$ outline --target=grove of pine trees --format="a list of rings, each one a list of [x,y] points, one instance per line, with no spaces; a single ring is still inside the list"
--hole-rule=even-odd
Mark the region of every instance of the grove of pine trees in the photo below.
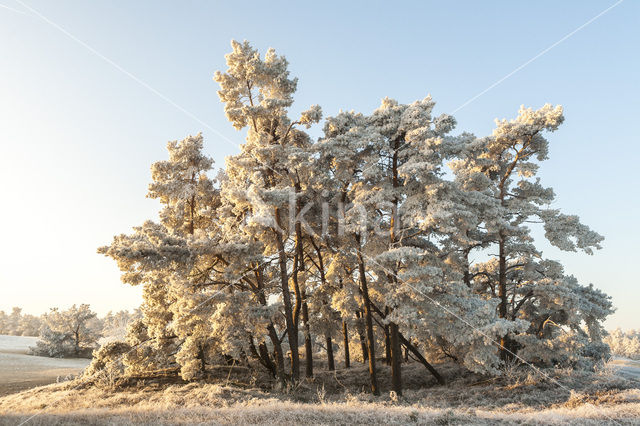
[[[343,112],[324,120],[323,136],[315,140],[305,131],[322,120],[321,107],[314,105],[297,117],[289,116],[298,80],[289,75],[287,60],[271,49],[263,56],[247,42],[234,42],[226,59],[228,70],[214,74],[229,122],[247,134],[239,154],[226,158],[224,168],[213,174],[214,161],[203,153],[203,138],[200,134],[167,144],[169,159],[153,164],[148,196],[161,202],[160,222],[147,221],[127,235],[119,235],[99,252],[116,260],[124,283],[143,286],[142,318],[130,324],[125,340],[110,342],[97,352],[91,372],[117,361],[124,374],[175,368],[184,380],[205,378],[208,366],[231,361],[267,371],[282,385],[312,376],[316,368],[349,368],[355,360],[368,363],[371,392],[379,394],[377,362],[387,362],[391,367],[393,391],[402,394],[402,365],[411,355],[443,384],[435,362],[443,356],[475,372],[497,375],[507,362],[587,368],[607,354],[601,322],[613,311],[609,296],[565,273],[560,262],[545,258],[531,235],[537,225],[551,244],[563,250],[592,253],[604,239],[574,217],[551,207],[555,191],[543,185],[537,171],[550,152],[547,137],[564,121],[562,107],[521,108],[515,119],[498,121],[492,135],[452,134],[457,123],[451,115],[434,113],[435,103],[430,96],[406,105],[386,97],[373,113]]]

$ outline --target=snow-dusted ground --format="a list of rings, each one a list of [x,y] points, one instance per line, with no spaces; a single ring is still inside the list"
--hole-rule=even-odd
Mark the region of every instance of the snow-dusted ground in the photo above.
[[[37,337],[17,336],[0,335],[0,353],[13,353],[28,354],[30,346],[35,346],[38,339]]]
[[[610,367],[616,372],[623,377],[638,380],[640,380],[640,361],[630,359],[621,357],[614,356],[609,362],[608,365]]]
[[[89,363],[89,359],[66,359],[52,358],[29,355],[29,347],[36,345],[37,337],[10,336],[0,335],[0,396],[16,392],[37,386],[54,383],[59,376],[75,375],[82,371]]]
[[[449,384],[443,387],[437,386],[421,365],[412,363],[402,367],[407,387],[403,397],[397,398],[389,392],[389,367],[380,364],[381,397],[372,397],[367,391],[368,375],[366,365],[355,363],[350,370],[340,369],[332,373],[319,366],[315,379],[304,379],[295,390],[272,392],[256,386],[262,382],[249,380],[251,370],[226,366],[212,369],[211,373],[220,375],[219,383],[163,383],[151,381],[142,386],[120,387],[101,381],[91,383],[79,380],[39,387],[15,394],[17,387],[0,394],[0,424],[19,424],[28,419],[32,425],[66,424],[184,424],[205,423],[228,424],[474,424],[484,425],[505,424],[555,424],[596,425],[640,424],[640,362],[616,357],[599,372],[548,369],[544,375],[531,372],[514,372],[512,377],[486,379],[463,371],[453,364],[438,365]],[[89,360],[41,358],[25,354],[36,339],[0,336],[0,390],[8,383],[20,384],[24,389],[51,382],[64,371],[78,372]],[[40,383],[28,382],[33,377]]]

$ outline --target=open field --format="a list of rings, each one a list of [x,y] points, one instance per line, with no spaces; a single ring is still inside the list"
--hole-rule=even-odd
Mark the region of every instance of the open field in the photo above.
[[[36,337],[11,336],[0,335],[0,396],[17,392],[38,386],[55,383],[58,377],[63,377],[80,373],[89,363],[89,359],[65,359],[42,357],[29,355],[29,346],[35,346]]]
[[[439,366],[449,385],[442,387],[437,385],[420,365],[410,364],[403,368],[407,389],[400,399],[389,392],[388,367],[383,365],[380,369],[382,396],[374,397],[366,392],[367,370],[361,363],[348,370],[341,369],[333,373],[319,370],[313,380],[306,379],[296,388],[278,392],[269,389],[269,378],[254,376],[249,369],[225,366],[214,367],[207,383],[185,383],[175,379],[152,379],[134,384],[107,380],[94,383],[79,380],[40,387],[0,398],[0,424],[18,424],[30,418],[29,424],[39,425],[60,424],[169,424],[215,423],[226,424],[246,423],[257,424],[581,424],[640,424],[640,381],[622,377],[615,366],[593,373],[564,370],[545,370],[544,374],[521,370],[495,380],[468,373],[452,365]]]
[[[624,358],[618,357],[614,357],[609,361],[608,366],[610,367],[620,375],[626,377],[633,379],[640,380],[640,361]]]

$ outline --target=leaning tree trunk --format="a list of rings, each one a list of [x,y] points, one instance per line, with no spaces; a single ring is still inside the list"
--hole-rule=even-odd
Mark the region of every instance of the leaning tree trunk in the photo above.
[[[277,332],[273,324],[270,324],[268,328],[269,336],[272,343],[274,347],[274,355],[276,363],[276,372],[281,386],[285,387],[286,376],[285,369],[284,356],[281,343],[278,337]]]
[[[428,362],[422,355],[417,348],[398,331],[397,333],[399,340],[400,344],[405,346],[405,348],[411,352],[427,369],[436,379],[440,384],[445,384],[444,380],[433,366],[431,366]],[[386,319],[386,315],[373,303],[371,305],[373,309],[382,319]]]

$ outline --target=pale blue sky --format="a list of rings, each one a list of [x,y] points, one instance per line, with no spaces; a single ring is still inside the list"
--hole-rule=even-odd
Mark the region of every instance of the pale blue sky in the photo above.
[[[565,2],[548,1],[534,2],[315,2],[311,5],[281,2],[37,1],[0,0],[0,173],[2,241],[0,248],[0,310],[22,305],[27,312],[40,313],[53,306],[89,303],[101,314],[111,309],[134,308],[140,303],[139,290],[121,284],[115,263],[96,254],[95,248],[109,242],[113,236],[156,216],[157,203],[145,198],[150,163],[166,158],[165,143],[203,130],[207,152],[222,166],[225,156],[236,153],[243,137],[226,120],[211,77],[216,69],[223,69],[231,38],[247,39],[263,51],[271,46],[290,60],[292,73],[300,78],[295,108],[298,112],[317,102],[328,116],[342,108],[371,112],[385,95],[407,103],[431,93],[437,102],[436,113],[452,111],[612,5],[615,1]],[[640,287],[637,273],[640,207],[637,163],[640,152],[637,131],[640,109],[640,1],[626,0],[454,114],[460,130],[488,135],[496,118],[513,118],[521,104],[538,107],[547,102],[565,106],[566,123],[551,138],[551,158],[542,168],[543,183],[556,189],[558,207],[576,215],[606,237],[604,248],[593,256],[561,252],[545,245],[545,256],[559,260],[584,283],[592,282],[612,296],[618,311],[607,323],[608,327],[640,328]],[[168,102],[28,9],[32,8],[176,104]]]

